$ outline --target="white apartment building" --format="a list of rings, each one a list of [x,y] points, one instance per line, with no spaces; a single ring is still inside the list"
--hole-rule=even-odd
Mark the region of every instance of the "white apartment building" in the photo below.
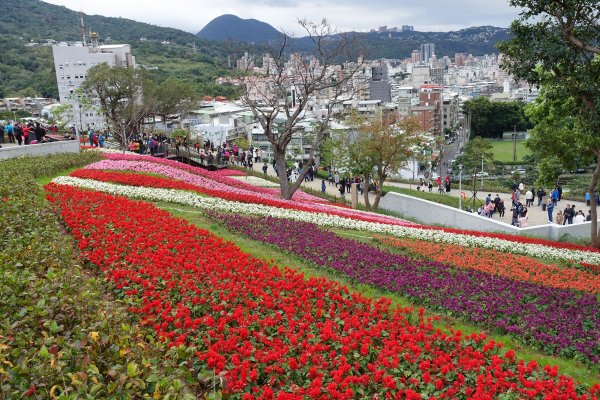
[[[67,104],[74,103],[75,122],[80,130],[93,129],[104,129],[105,121],[97,106],[87,110],[77,100],[72,98],[72,92],[79,88],[86,78],[89,69],[96,65],[105,63],[110,66],[135,67],[135,59],[132,55],[130,46],[126,44],[85,46],[81,43],[68,44],[62,43],[52,46],[60,102]]]

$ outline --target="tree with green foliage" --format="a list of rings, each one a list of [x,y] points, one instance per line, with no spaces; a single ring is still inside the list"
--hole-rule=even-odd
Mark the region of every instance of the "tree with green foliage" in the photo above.
[[[413,155],[420,142],[419,128],[420,124],[417,118],[412,117],[399,120],[393,118],[380,115],[372,121],[367,121],[363,119],[353,118],[348,122],[353,129],[338,131],[332,140],[331,153],[335,165],[363,178],[365,183],[364,199],[367,210],[377,210],[382,194],[383,186],[390,175],[399,171]],[[371,206],[368,190],[372,178],[376,179],[375,192],[375,198]]]
[[[145,70],[122,67],[112,67],[104,63],[92,67],[88,72],[88,76],[81,86],[83,93],[90,98],[98,100],[102,111],[107,118],[113,135],[122,148],[128,148],[128,137],[139,134],[142,122],[148,117],[157,105],[155,85],[145,77]]]
[[[504,102],[496,101],[491,101],[486,97],[479,97],[464,102],[463,107],[463,113],[467,115],[471,114],[471,129],[472,135],[491,138],[501,138],[503,133],[507,131],[511,131],[515,128],[520,131],[529,128],[530,125],[524,113],[524,103],[517,101]]]
[[[197,106],[199,100],[199,96],[192,86],[175,78],[169,78],[157,87],[153,95],[156,101],[154,107],[153,113],[161,117],[165,124],[176,115],[181,116],[186,114]]]
[[[495,168],[494,159],[494,155],[492,150],[493,146],[490,139],[475,137],[467,142],[464,147],[462,155],[458,156],[456,159],[456,164],[462,164],[464,173],[471,174],[471,178],[473,183],[473,188],[474,196],[476,193],[476,174],[481,172],[482,166],[488,171],[493,171]]]
[[[572,154],[574,148],[583,158],[590,157],[597,163],[587,188],[592,200],[591,242],[593,246],[600,248],[600,233],[598,229],[594,191],[597,187],[600,174],[600,91],[600,31],[598,23],[600,19],[600,3],[596,0],[511,0],[510,4],[523,10],[519,19],[514,21],[511,26],[513,38],[498,45],[504,55],[502,67],[516,78],[543,87],[544,96],[538,103],[538,109],[531,111],[537,116],[538,127],[534,130],[535,140],[548,145],[544,150],[548,156],[552,155],[562,159],[567,154]]]
[[[594,162],[593,155],[589,152],[585,131],[580,130],[578,118],[569,113],[576,106],[573,97],[563,98],[557,95],[548,96],[548,88],[543,88],[540,96],[526,108],[527,115],[535,124],[534,128],[530,130],[530,138],[526,141],[526,145],[538,159],[538,169],[540,173],[539,183],[547,186],[554,185],[564,169],[573,170],[583,165],[588,165]]]

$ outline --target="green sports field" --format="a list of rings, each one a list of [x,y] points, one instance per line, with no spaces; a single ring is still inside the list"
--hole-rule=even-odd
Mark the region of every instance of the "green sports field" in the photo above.
[[[506,141],[493,141],[493,147],[494,159],[498,161],[505,162],[513,162],[513,141],[508,140]],[[519,140],[516,144],[517,161],[521,161],[523,157],[530,154],[530,150],[526,148],[523,140]]]

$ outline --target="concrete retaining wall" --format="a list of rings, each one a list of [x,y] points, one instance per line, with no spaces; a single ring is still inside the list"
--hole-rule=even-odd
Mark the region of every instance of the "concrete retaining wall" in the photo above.
[[[77,153],[80,151],[78,143],[73,140],[69,141],[61,141],[29,145],[5,147],[0,148],[0,160],[13,158],[23,156],[40,156],[58,153]]]
[[[407,217],[415,219],[425,224],[434,225],[442,225],[454,228],[490,232],[497,232],[520,235],[534,236],[554,240],[558,240],[565,235],[580,239],[590,239],[591,222],[562,226],[554,224],[549,224],[524,228],[515,227],[490,218],[482,217],[475,213],[471,213],[429,201],[389,191],[380,201],[381,208],[399,213]]]

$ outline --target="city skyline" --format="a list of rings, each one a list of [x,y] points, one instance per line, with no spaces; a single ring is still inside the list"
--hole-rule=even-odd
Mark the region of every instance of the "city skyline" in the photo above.
[[[226,2],[211,0],[202,1],[201,15],[195,15],[194,10],[198,9],[198,3],[192,0],[176,0],[169,2],[154,0],[144,1],[142,8],[139,1],[126,2],[111,0],[46,0],[47,3],[64,6],[75,11],[82,11],[90,16],[95,14],[111,17],[121,17],[160,26],[181,29],[195,34],[214,18],[224,14],[233,14],[244,19],[253,18],[271,25],[278,30],[302,36],[296,20],[304,18],[315,21],[325,18],[335,27],[341,31],[368,31],[382,26],[401,28],[402,25],[412,25],[416,31],[447,31],[458,30],[474,26],[492,25],[507,28],[513,19],[518,18],[518,9],[510,7],[507,0],[488,0],[483,8],[478,0],[463,0],[451,2],[439,0],[433,0],[419,3],[388,0],[374,0],[367,3],[355,0],[349,0],[343,4],[310,0],[295,2],[291,0],[260,0],[250,3],[240,0],[233,0]]]

